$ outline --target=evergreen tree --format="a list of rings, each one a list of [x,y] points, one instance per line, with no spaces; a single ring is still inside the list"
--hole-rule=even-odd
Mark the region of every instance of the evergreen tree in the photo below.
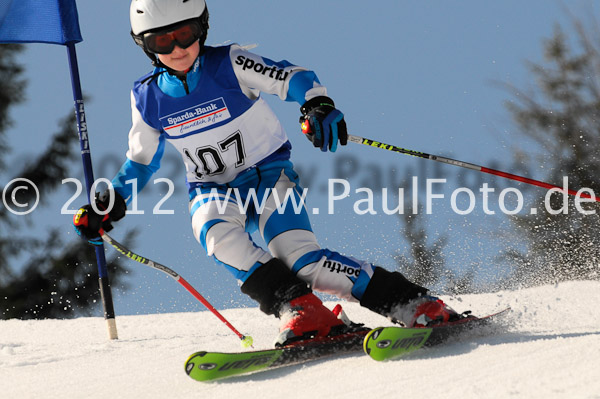
[[[101,312],[95,252],[89,244],[77,238],[74,242],[65,243],[56,230],[45,231],[36,222],[35,211],[28,215],[16,216],[0,205],[0,318],[64,318]],[[71,115],[60,122],[60,130],[49,139],[50,145],[21,170],[11,167],[10,176],[2,181],[9,182],[16,177],[30,179],[40,191],[40,206],[46,206],[51,194],[73,170],[77,161],[78,145],[75,119],[71,110]],[[4,158],[9,150],[5,138],[7,130],[13,125],[10,115],[10,108],[24,100],[26,83],[23,77],[23,67],[17,63],[16,58],[23,49],[23,45],[3,44],[0,48],[0,175],[5,176],[10,174]],[[15,197],[18,203],[26,203],[35,200],[33,190],[14,190],[14,186],[0,187],[0,191],[7,198]],[[113,259],[108,261],[112,286],[123,287],[122,279],[127,270]],[[69,223],[64,215],[60,215],[55,223]]]
[[[600,158],[598,148],[600,141],[600,44],[597,33],[589,35],[581,23],[575,21],[576,41],[570,41],[562,29],[557,27],[552,37],[544,43],[545,63],[530,65],[537,84],[530,95],[513,88],[515,100],[507,104],[521,133],[536,143],[542,155],[534,159],[516,153],[519,160],[530,159],[528,167],[532,168],[541,165],[546,172],[544,180],[562,186],[564,176],[568,177],[569,189],[590,188],[600,197]],[[600,208],[594,203],[582,204],[581,209],[594,214],[585,215],[577,208],[573,197],[569,198],[563,212],[555,213],[563,208],[563,195],[558,193],[550,197],[551,211],[544,204],[544,192],[536,203],[537,214],[514,218],[517,233],[527,239],[528,251],[524,252],[513,250],[506,254],[516,265],[514,281],[527,285],[553,282],[572,279],[600,279]]]
[[[442,236],[428,244],[428,236],[421,208],[417,214],[407,213],[402,216],[403,225],[402,234],[409,245],[409,250],[407,254],[399,254],[395,256],[398,266],[398,270],[407,276],[411,281],[441,293],[454,294],[461,294],[472,292],[474,288],[474,270],[469,270],[461,277],[447,267],[443,253],[448,241],[448,236]]]

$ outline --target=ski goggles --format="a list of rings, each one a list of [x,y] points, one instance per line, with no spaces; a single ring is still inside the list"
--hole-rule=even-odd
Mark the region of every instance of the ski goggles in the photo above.
[[[145,33],[143,36],[143,42],[146,50],[152,53],[159,54],[170,54],[176,45],[183,49],[186,49],[196,42],[200,37],[200,25],[196,22],[188,22],[183,25],[165,30]]]

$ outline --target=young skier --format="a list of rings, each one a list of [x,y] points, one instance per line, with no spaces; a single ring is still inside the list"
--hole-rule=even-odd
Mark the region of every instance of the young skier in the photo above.
[[[408,326],[426,326],[462,317],[437,298],[429,296],[426,289],[407,280],[402,274],[320,247],[312,231],[306,209],[285,206],[281,214],[275,202],[291,194],[300,202],[298,177],[290,161],[291,145],[281,124],[260,93],[275,94],[283,100],[300,103],[302,130],[316,148],[333,152],[347,141],[346,122],[314,72],[285,61],[275,62],[247,51],[237,44],[215,47],[205,46],[208,28],[208,11],[204,0],[133,0],[130,7],[131,33],[134,40],[152,61],[155,70],[135,82],[131,95],[132,118],[127,159],[113,180],[114,204],[105,216],[100,215],[89,205],[82,207],[74,217],[74,225],[79,234],[93,243],[101,242],[101,230],[110,231],[112,224],[125,216],[126,206],[135,194],[127,181],[136,179],[139,192],[158,169],[167,141],[180,152],[186,168],[190,211],[194,235],[210,256],[242,282],[241,291],[257,301],[264,313],[278,317],[281,321],[278,343],[283,344],[306,338],[338,334],[347,327],[339,317],[324,306],[313,290],[360,302],[362,306]],[[237,203],[254,194],[259,198],[269,195],[262,211],[251,206],[242,213]],[[108,210],[111,192],[107,191],[96,197],[97,209]],[[258,229],[269,250],[256,246],[249,235]]]

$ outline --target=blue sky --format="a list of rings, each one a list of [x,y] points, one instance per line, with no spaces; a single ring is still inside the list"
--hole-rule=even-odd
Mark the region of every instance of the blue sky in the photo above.
[[[302,2],[244,1],[212,1],[208,1],[211,26],[206,44],[215,45],[233,42],[258,46],[251,51],[276,60],[285,59],[314,70],[346,117],[350,133],[401,146],[509,171],[513,149],[536,150],[517,133],[503,104],[511,95],[497,85],[498,81],[525,88],[533,85],[525,60],[542,61],[542,40],[550,36],[557,22],[571,31],[565,5],[554,0],[502,1],[379,1],[375,2],[306,0]],[[401,177],[417,175],[423,179],[441,174],[449,180],[444,190],[452,190],[464,181],[474,185],[499,181],[450,166],[431,166],[430,162],[351,144],[334,154],[318,152],[298,131],[299,106],[269,96],[267,100],[279,115],[294,147],[292,160],[305,175],[303,181],[309,188],[309,206],[324,209],[311,220],[322,245],[394,269],[393,255],[407,248],[401,237],[399,217],[385,215],[359,216],[351,210],[357,195],[339,203],[335,215],[325,215],[327,178],[346,170],[353,189],[379,181],[394,192]],[[128,0],[77,1],[83,39],[77,47],[83,91],[90,98],[86,106],[95,176],[112,178],[124,158],[130,121],[129,92],[135,79],[150,70],[149,60],[129,37]],[[130,215],[118,224],[112,235],[119,240],[128,228],[137,227],[141,232],[132,250],[169,266],[181,274],[218,308],[250,304],[239,291],[234,279],[207,257],[192,235],[187,208],[183,169],[173,148],[168,149],[162,171],[155,177],[171,177],[178,186],[174,195],[165,202],[163,209],[174,209],[175,215],[150,215],[165,186],[149,186],[138,202],[147,215]],[[59,119],[72,111],[72,96],[65,48],[61,46],[31,44],[22,58],[29,83],[27,101],[14,110],[15,127],[9,132],[10,162],[22,162],[40,150],[31,145],[45,146]],[[487,218],[478,213],[463,217],[453,216],[447,199],[436,202],[434,213],[427,218],[431,240],[445,233],[451,237],[445,258],[450,267],[460,269],[472,265],[488,265],[497,253],[491,227],[509,223],[506,217]],[[203,306],[165,275],[131,262],[130,292],[114,292],[116,314],[126,314],[200,310]],[[74,186],[68,185],[52,196],[52,207],[33,214],[47,225],[59,226],[65,237],[73,236],[69,215],[60,215],[60,208],[74,195]],[[590,1],[570,1],[568,9],[578,17],[598,10]],[[83,195],[73,201],[71,210],[86,202]],[[495,275],[498,271],[479,267],[482,275]],[[544,178],[542,169],[532,171],[532,178]],[[74,171],[73,177],[82,178],[82,171]]]

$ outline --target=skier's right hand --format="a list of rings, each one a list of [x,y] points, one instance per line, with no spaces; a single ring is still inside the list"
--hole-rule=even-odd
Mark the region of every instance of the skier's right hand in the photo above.
[[[76,231],[81,237],[87,240],[90,244],[97,245],[102,245],[102,240],[101,235],[106,231],[113,230],[112,222],[117,221],[125,216],[126,208],[126,204],[122,197],[117,193],[113,191],[114,201],[112,208],[104,215],[99,214],[90,204],[81,207],[76,213],[73,218],[73,224]],[[102,212],[107,210],[110,203],[110,191],[107,190],[101,194],[96,194],[95,203],[96,209]]]

